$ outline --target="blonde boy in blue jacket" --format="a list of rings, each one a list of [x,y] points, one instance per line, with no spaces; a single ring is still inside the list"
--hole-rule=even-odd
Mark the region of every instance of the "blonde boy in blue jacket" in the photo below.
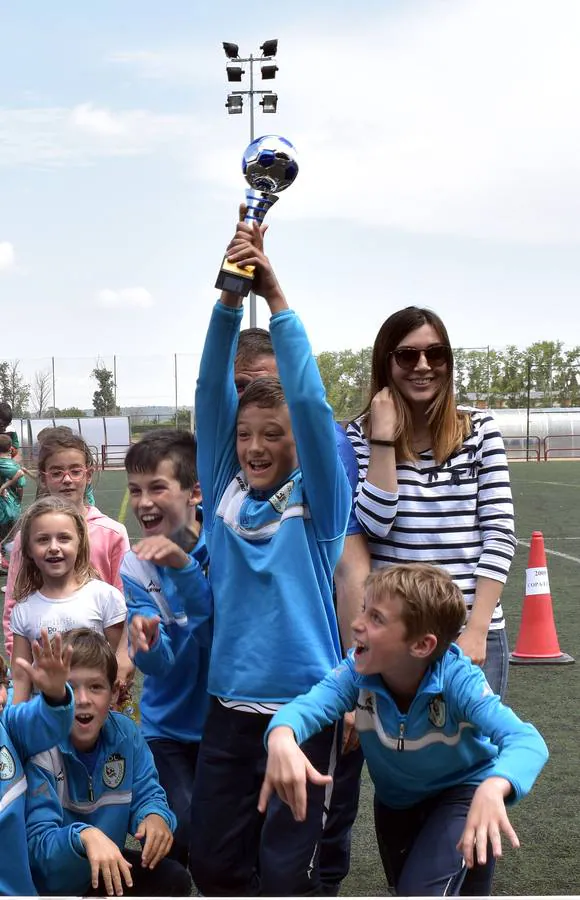
[[[453,642],[465,620],[465,606],[461,592],[446,572],[428,565],[412,564],[382,568],[368,577],[364,609],[354,622],[355,648],[342,663],[306,694],[285,705],[273,718],[266,735],[269,761],[258,807],[263,811],[273,790],[289,805],[298,821],[306,815],[306,782],[329,780],[314,769],[297,745],[350,710],[356,709],[356,725],[375,792],[375,825],[382,860],[389,883],[402,896],[459,894],[489,895],[495,858],[502,853],[500,832],[505,832],[514,848],[520,845],[505,808],[527,794],[549,756],[543,739],[531,724],[524,723],[492,693],[483,674]]]

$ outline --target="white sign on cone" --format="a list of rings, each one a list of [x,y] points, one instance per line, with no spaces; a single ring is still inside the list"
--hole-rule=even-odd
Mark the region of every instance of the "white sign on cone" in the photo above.
[[[549,594],[550,590],[547,567],[526,568],[526,596]]]

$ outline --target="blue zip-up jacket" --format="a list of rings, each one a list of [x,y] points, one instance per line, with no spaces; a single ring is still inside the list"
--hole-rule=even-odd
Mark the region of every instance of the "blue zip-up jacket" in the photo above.
[[[126,554],[121,565],[121,574],[130,623],[134,615],[160,616],[159,637],[148,652],[139,651],[135,656],[135,664],[145,675],[140,706],[142,731],[146,739],[165,738],[189,743],[200,741],[208,707],[207,680],[211,634],[210,618],[212,611],[211,590],[205,573],[209,560],[203,529],[197,544],[190,554],[190,562],[182,569],[163,567],[139,560],[131,550]]]
[[[67,705],[54,707],[48,704],[42,695],[36,695],[26,703],[7,707],[0,716],[0,832],[2,839],[2,849],[0,853],[0,895],[36,895],[37,891],[34,885],[28,861],[25,820],[26,793],[28,788],[24,764],[27,758],[50,747],[67,736],[73,724],[74,706],[72,691],[67,685]]]
[[[500,776],[510,781],[513,790],[508,802],[515,802],[527,794],[548,758],[548,750],[542,737],[533,725],[521,721],[491,690],[481,669],[470,662],[457,645],[452,644],[449,650],[428,669],[407,713],[401,714],[380,675],[363,676],[356,673],[353,652],[306,695],[285,706],[273,717],[265,737],[276,726],[290,726],[299,744],[352,709],[356,709],[355,720],[366,762],[379,801],[391,808],[407,808],[450,787],[462,784],[478,784],[490,776]]]
[[[300,466],[284,483],[267,495],[250,490],[239,468],[236,450],[236,422],[239,403],[232,373],[243,310],[229,308],[218,302],[214,308],[203,352],[196,394],[196,412],[199,472],[204,502],[204,523],[210,558],[209,576],[214,598],[214,633],[208,683],[209,693],[220,697],[252,701],[284,702],[307,690],[340,660],[340,643],[332,596],[332,574],[342,551],[352,496],[345,470],[337,452],[334,421],[304,328],[295,313],[288,309],[271,316],[270,330],[281,382],[289,410]]]
[[[87,827],[99,827],[122,851],[128,834],[134,834],[143,819],[153,813],[163,818],[173,831],[177,820],[168,806],[165,793],[160,784],[151,752],[135,723],[124,715],[110,712],[100,733],[100,744],[92,776],[77,756],[69,738],[50,749],[33,757],[26,766],[29,789],[26,806],[28,850],[33,879],[39,894],[83,895],[91,886],[91,869],[79,834]]]

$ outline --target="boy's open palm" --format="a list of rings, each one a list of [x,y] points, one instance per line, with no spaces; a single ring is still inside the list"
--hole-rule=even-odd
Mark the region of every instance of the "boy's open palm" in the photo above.
[[[103,882],[107,895],[123,896],[123,880],[128,887],[132,887],[131,865],[123,856],[117,845],[98,828],[92,827],[83,830],[80,834],[80,838],[85,848],[91,869],[91,882],[93,890],[99,887],[99,874],[102,874]]]
[[[56,634],[52,643],[49,639],[47,629],[42,628],[40,641],[33,641],[31,645],[33,664],[19,656],[15,661],[15,667],[24,671],[38,690],[54,701],[63,700],[66,696],[66,686],[70,673],[70,664],[73,650],[71,646],[67,647],[63,654],[61,634]]]
[[[268,742],[268,763],[258,802],[258,811],[265,813],[270,796],[275,789],[282,801],[289,805],[296,821],[305,821],[307,806],[307,782],[319,785],[325,785],[332,782],[332,776],[324,775],[317,771],[297,744],[292,730],[284,725],[271,731]]]
[[[145,561],[149,561],[160,566],[165,566],[176,569],[181,569],[188,565],[189,559],[187,553],[171,540],[167,537],[162,535],[155,536],[144,538],[133,547],[133,550],[138,559]]]
[[[151,813],[141,821],[134,836],[138,840],[145,840],[142,852],[142,866],[152,869],[167,855],[173,843],[173,835],[166,822],[161,816]]]
[[[506,811],[504,799],[512,790],[510,782],[500,777],[490,777],[480,784],[474,794],[463,832],[456,848],[463,853],[467,867],[471,868],[476,861],[480,864],[486,863],[488,840],[490,841],[494,857],[502,857],[501,831],[509,838],[512,847],[519,848],[520,844],[517,835],[510,822]],[[474,847],[476,852],[476,859],[474,859]]]

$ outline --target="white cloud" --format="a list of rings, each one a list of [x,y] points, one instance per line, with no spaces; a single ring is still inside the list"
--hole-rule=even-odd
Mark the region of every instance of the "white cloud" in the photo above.
[[[278,79],[265,83],[279,94],[278,116],[265,118],[257,110],[256,133],[279,130],[298,146],[301,169],[297,183],[283,197],[274,215],[283,218],[343,219],[401,232],[467,236],[486,240],[555,243],[580,243],[580,121],[574,112],[580,105],[580,56],[577,52],[580,12],[578,0],[552,0],[549,14],[544,0],[465,0],[461,3],[417,0],[414,4],[385,5],[385,12],[335,15],[329,25],[325,10],[315,13],[307,31],[297,21],[286,24],[280,46]],[[185,85],[196,93],[187,112],[164,114],[145,109],[116,109],[85,102],[70,108],[0,109],[0,165],[85,165],[102,158],[165,154],[190,179],[200,183],[199,205],[214,205],[243,187],[239,164],[249,117],[228,117],[222,107],[229,87],[225,78],[225,60],[219,44],[202,46],[177,43],[171,47],[121,50],[107,60],[141,78]]]
[[[0,108],[0,166],[18,166],[29,165],[58,166],[83,165],[101,158],[147,155],[167,147],[173,147],[177,153],[198,143],[198,136],[204,134],[206,126],[190,114],[160,114],[141,109],[115,110],[97,107],[90,103],[84,103],[71,108],[61,107],[12,109]]]
[[[103,289],[97,292],[96,299],[98,305],[108,308],[151,308],[154,304],[154,299],[150,292],[142,287],[131,287],[116,290],[110,289]]]
[[[9,242],[0,242],[0,272],[8,270],[14,267],[15,263],[15,253],[13,244]]]
[[[580,122],[574,112],[580,106],[580,56],[577,51],[580,28],[580,4],[575,0],[553,0],[548,11],[545,0],[465,0],[461,3],[418,2],[385,7],[386,11],[334,16],[331,23],[316,20],[316,11],[308,29],[293,22],[286,27],[279,48],[279,75],[272,87],[279,93],[278,116],[266,118],[257,112],[256,133],[281,130],[300,150],[301,172],[296,185],[284,196],[275,215],[296,218],[344,219],[408,232],[451,234],[487,239],[538,242],[580,242]],[[194,86],[201,70],[196,47],[119,53],[115,60],[133,66],[139,75]],[[232,123],[214,117],[211,145],[195,154],[195,171],[217,188],[239,172],[232,160],[242,152],[223,136],[234,133]],[[211,65],[215,83],[227,94],[220,47],[214,47]]]
[[[80,130],[95,135],[119,135],[126,134],[128,130],[128,124],[121,116],[113,114],[110,110],[95,108],[91,103],[85,103],[74,108],[71,113],[70,120],[72,124]]]

